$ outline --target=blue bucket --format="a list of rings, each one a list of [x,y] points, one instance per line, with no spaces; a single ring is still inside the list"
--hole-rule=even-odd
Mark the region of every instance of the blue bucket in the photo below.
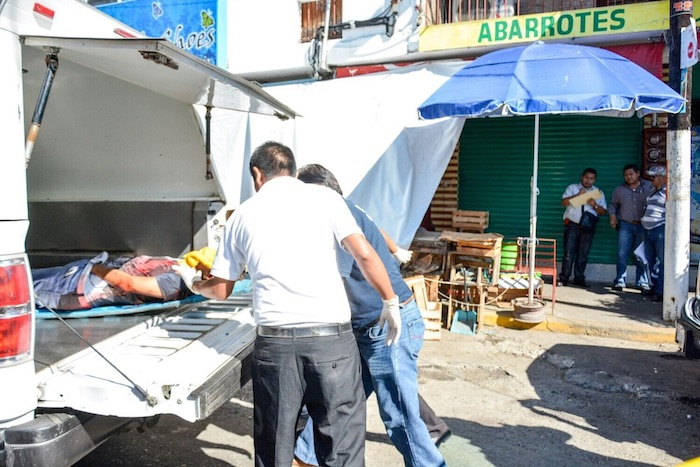
[[[477,316],[476,312],[457,309],[453,318],[450,329],[450,332],[469,335],[475,334],[476,330],[476,322]]]

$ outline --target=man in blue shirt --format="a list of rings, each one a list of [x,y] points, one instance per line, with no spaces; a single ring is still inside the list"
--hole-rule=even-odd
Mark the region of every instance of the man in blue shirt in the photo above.
[[[425,326],[411,291],[402,278],[398,264],[394,261],[381,231],[367,214],[351,202],[345,200],[367,240],[377,252],[385,265],[395,292],[398,296],[401,307],[402,328],[397,346],[387,346],[381,328],[378,323],[382,308],[381,298],[365,279],[352,257],[343,252],[339,252],[339,265],[350,304],[352,325],[360,352],[363,371],[363,380],[366,394],[376,393],[381,416],[389,436],[404,458],[405,465],[424,467],[447,465],[420,416],[421,408],[417,377],[417,356],[422,346]],[[296,176],[304,182],[324,185],[342,194],[339,184],[331,172],[319,165],[313,164],[300,168]],[[298,439],[295,451],[296,457],[307,464],[317,465],[314,453],[313,432],[311,419]],[[445,424],[445,434],[450,433]]]

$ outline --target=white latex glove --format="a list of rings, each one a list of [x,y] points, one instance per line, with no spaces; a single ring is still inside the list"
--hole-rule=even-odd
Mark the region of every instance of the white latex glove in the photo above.
[[[380,329],[383,329],[384,325],[388,324],[387,334],[385,343],[388,346],[397,344],[401,334],[401,328],[402,324],[401,319],[401,312],[397,295],[392,298],[387,300],[383,300],[383,307],[378,324]]]
[[[393,256],[395,260],[397,260],[399,264],[403,264],[408,262],[411,260],[413,252],[412,251],[403,249],[399,247],[396,252],[392,253]]]
[[[185,284],[192,293],[197,294],[199,293],[192,288],[194,283],[202,280],[202,272],[186,265],[177,264],[172,266],[172,268],[182,279]]]

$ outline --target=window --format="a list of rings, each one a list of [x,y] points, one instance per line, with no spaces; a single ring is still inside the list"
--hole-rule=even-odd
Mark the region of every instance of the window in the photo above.
[[[426,11],[429,24],[439,24],[478,20],[482,20],[521,15],[545,13],[572,10],[642,3],[659,0],[529,0],[525,1],[517,0],[426,0]]]
[[[314,39],[319,28],[323,29],[325,20],[325,13],[327,1],[331,1],[330,22],[330,26],[342,23],[342,0],[317,0],[319,1],[301,3],[301,42],[308,42]],[[342,29],[329,29],[329,39],[333,39],[342,38]]]

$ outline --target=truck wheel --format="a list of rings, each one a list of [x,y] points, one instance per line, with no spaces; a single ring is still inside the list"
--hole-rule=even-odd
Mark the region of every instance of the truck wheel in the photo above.
[[[683,347],[683,352],[686,357],[696,359],[700,359],[700,349],[698,349],[697,344],[692,331],[687,329],[685,331],[685,337]]]

